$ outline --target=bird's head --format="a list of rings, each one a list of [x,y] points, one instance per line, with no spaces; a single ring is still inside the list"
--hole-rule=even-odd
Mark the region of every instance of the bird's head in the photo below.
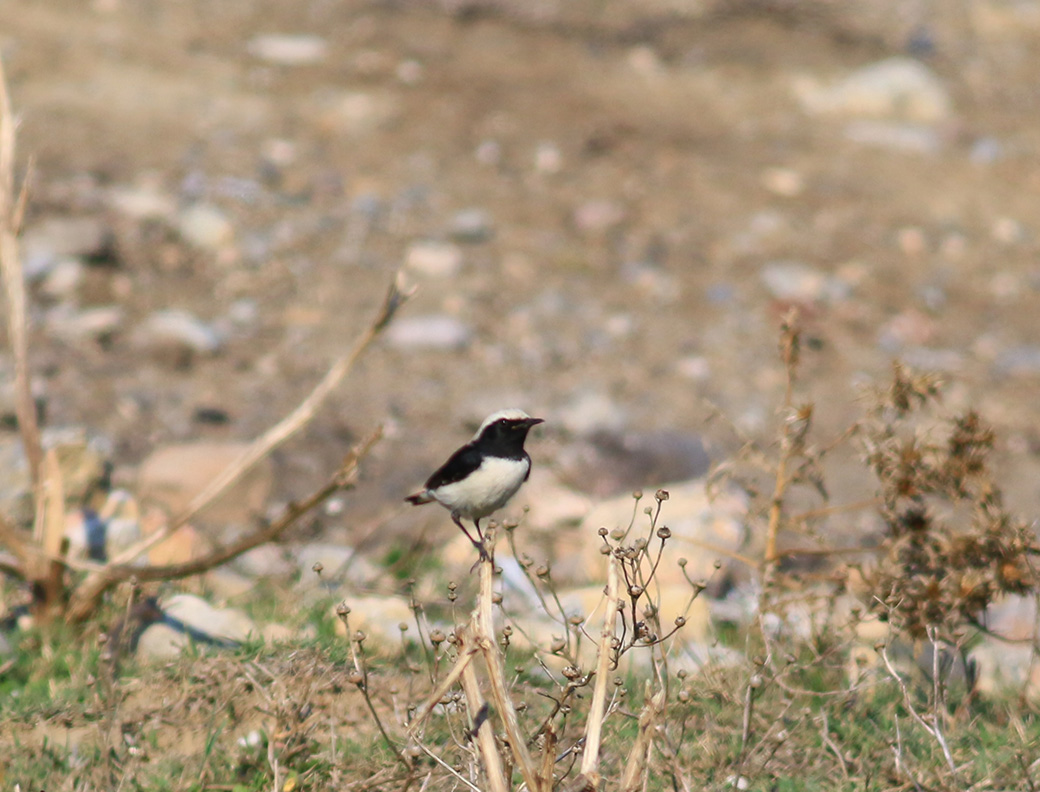
[[[521,445],[531,427],[543,422],[543,419],[533,418],[520,409],[510,408],[497,411],[486,418],[474,436],[474,440],[500,440],[505,441],[518,439]]]

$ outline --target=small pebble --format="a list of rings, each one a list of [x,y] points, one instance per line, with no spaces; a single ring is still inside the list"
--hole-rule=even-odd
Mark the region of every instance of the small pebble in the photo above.
[[[493,235],[493,222],[489,212],[475,207],[457,212],[450,222],[450,236],[458,242],[475,243],[484,242]]]
[[[302,66],[318,63],[324,60],[328,51],[328,44],[324,38],[313,35],[268,34],[254,37],[247,45],[248,52],[256,58],[273,64],[285,66]]]
[[[223,339],[209,325],[187,311],[178,309],[166,309],[155,312],[146,318],[139,329],[142,340],[148,345],[158,345],[173,344],[181,346],[194,353],[205,355],[215,354],[223,347]]]
[[[427,315],[401,318],[391,325],[386,332],[388,342],[394,347],[404,350],[460,350],[469,346],[473,338],[473,331],[469,326],[451,316],[443,315]]]
[[[431,241],[414,243],[406,252],[406,267],[414,273],[436,278],[446,278],[456,275],[460,270],[462,263],[462,252],[456,244]]]
[[[214,205],[203,203],[194,203],[180,212],[177,223],[180,234],[188,242],[200,248],[213,251],[221,249],[233,240],[234,232],[233,226],[223,211]]]

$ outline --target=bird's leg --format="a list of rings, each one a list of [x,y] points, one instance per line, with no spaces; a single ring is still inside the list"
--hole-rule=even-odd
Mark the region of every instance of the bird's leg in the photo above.
[[[482,537],[481,535],[481,541],[475,540],[470,533],[462,523],[459,514],[455,512],[452,513],[452,518],[455,523],[463,532],[471,542],[478,550],[481,560],[485,560],[489,558],[483,544]],[[477,527],[479,535],[479,524]]]
[[[474,523],[477,533],[477,534],[480,539],[482,543],[484,538],[484,537],[479,524],[479,518],[475,518]]]

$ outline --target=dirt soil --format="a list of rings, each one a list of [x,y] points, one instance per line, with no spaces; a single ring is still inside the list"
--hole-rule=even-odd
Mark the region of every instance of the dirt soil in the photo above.
[[[606,403],[605,421],[629,430],[705,433],[722,453],[735,447],[733,436],[705,422],[716,403],[751,437],[772,437],[783,380],[776,356],[778,322],[792,301],[801,305],[811,341],[805,372],[824,432],[836,432],[859,413],[862,386],[883,381],[900,353],[945,369],[950,409],[976,403],[999,429],[998,464],[1012,504],[1032,515],[1040,504],[1040,433],[1037,429],[1040,154],[1040,14],[1033,3],[908,4],[878,0],[848,12],[823,2],[445,4],[394,3],[11,0],[0,5],[0,46],[20,123],[19,156],[35,158],[29,227],[54,217],[101,216],[113,238],[106,255],[92,262],[73,302],[76,310],[116,303],[126,312],[118,331],[101,339],[63,339],[49,332],[45,300],[34,310],[33,363],[50,425],[82,426],[106,439],[123,478],[155,447],[196,437],[250,439],[292,409],[365,326],[412,244],[460,236],[461,269],[446,278],[415,271],[419,292],[402,319],[432,315],[454,319],[472,334],[455,348],[427,349],[381,341],[308,429],[278,454],[280,498],[297,497],[320,482],[355,439],[383,420],[390,429],[345,515],[323,518],[343,529],[388,514],[487,411],[512,404],[548,419],[531,452],[545,466],[570,439],[560,414]],[[846,118],[811,113],[798,99],[798,85],[836,80],[869,63],[909,54],[920,58],[949,96],[951,113],[927,124],[928,150],[867,144],[847,134]],[[256,315],[233,326],[220,353],[186,359],[139,344],[136,329],[156,309],[184,308],[205,322],[224,323],[234,305]],[[262,34],[314,34],[328,47],[314,62],[284,66],[256,56],[253,42]],[[232,237],[217,246],[192,245],[177,232],[179,212],[194,201],[214,206],[231,222]],[[797,261],[831,285],[790,298],[770,287],[762,274],[781,261]],[[142,220],[117,209],[113,194],[146,189],[175,199],[170,216]],[[863,484],[857,468],[836,465],[837,494]],[[459,231],[459,212],[476,208],[479,228]],[[205,416],[224,412],[230,421],[214,426]]]

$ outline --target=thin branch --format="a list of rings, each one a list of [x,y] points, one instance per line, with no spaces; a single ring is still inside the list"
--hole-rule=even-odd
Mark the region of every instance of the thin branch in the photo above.
[[[133,576],[141,582],[176,579],[199,574],[227,562],[253,548],[276,538],[302,516],[323,502],[335,492],[352,487],[356,481],[359,463],[370,451],[383,434],[380,428],[351,450],[339,471],[322,487],[299,503],[290,504],[278,519],[200,558],[181,563],[161,566],[138,567],[128,564],[110,564],[92,574],[73,592],[67,612],[67,619],[72,622],[81,621],[92,614],[100,597],[113,586]]]
[[[27,299],[17,239],[26,198],[27,181],[23,183],[19,198],[15,199],[14,167],[15,155],[15,125],[3,65],[0,61],[0,266],[8,308],[8,333],[15,364],[15,411],[30,471],[34,492],[38,489],[43,453],[36,417],[36,408],[31,392],[28,353]]]
[[[286,417],[250,444],[243,454],[191,501],[182,513],[178,515],[159,531],[134,545],[113,559],[114,564],[130,563],[147,550],[188,522],[238,481],[260,461],[311,421],[324,401],[349,372],[357,360],[392,320],[396,312],[414,293],[414,289],[405,288],[402,276],[399,272],[387,293],[377,317],[358,338],[350,352],[337,360],[310,394]]]
[[[475,792],[482,792],[482,790],[467,779],[430,750],[420,742],[416,742],[417,747],[461,782]]]
[[[952,756],[950,749],[937,720],[931,725],[918,713],[914,706],[908,689],[903,679],[894,668],[888,656],[886,647],[882,644],[877,650],[881,656],[888,672],[896,681],[901,691],[905,706],[915,721],[932,737],[937,741],[952,773],[956,779],[957,768]]]
[[[608,559],[606,594],[603,628],[598,650],[596,676],[585,734],[585,746],[583,752],[579,778],[584,778],[594,789],[599,786],[598,766],[608,680],[612,660],[615,655],[614,644],[616,623],[618,611],[619,591],[618,559],[609,554]]]
[[[440,682],[424,703],[417,711],[407,729],[409,734],[413,734],[425,721],[447,693],[459,680],[469,664],[479,651],[477,647],[472,647],[465,652],[461,652],[454,666],[444,679]]]
[[[498,752],[490,719],[486,715],[486,704],[481,693],[479,681],[472,663],[464,668],[461,678],[469,716],[475,730],[475,735],[490,792],[508,792],[509,786],[506,780],[502,759]],[[462,636],[462,643],[479,648],[479,639],[475,634],[472,624]]]
[[[489,676],[492,697],[502,720],[514,759],[530,792],[540,792],[542,787],[524,737],[521,731],[515,709],[508,695],[508,684],[500,652],[496,643],[493,618],[493,585],[494,565],[493,556],[489,555],[480,561],[480,588],[477,608],[473,615],[477,643],[483,653]]]
[[[664,710],[665,700],[665,692],[662,687],[651,699],[648,689],[645,703],[639,717],[639,731],[628,757],[622,777],[620,788],[620,792],[635,792],[642,784],[644,771],[646,770],[656,722]]]

